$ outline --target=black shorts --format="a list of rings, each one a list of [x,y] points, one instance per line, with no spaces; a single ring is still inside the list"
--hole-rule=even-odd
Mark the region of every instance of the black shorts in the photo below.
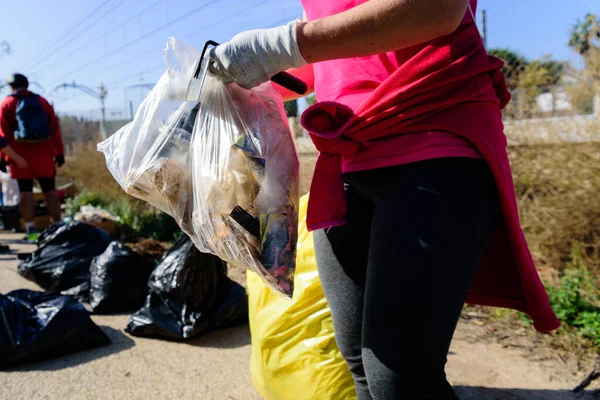
[[[35,178],[38,182],[43,193],[51,192],[55,190],[55,178],[53,177],[51,178]],[[33,192],[33,179],[18,179],[18,186],[20,192]]]

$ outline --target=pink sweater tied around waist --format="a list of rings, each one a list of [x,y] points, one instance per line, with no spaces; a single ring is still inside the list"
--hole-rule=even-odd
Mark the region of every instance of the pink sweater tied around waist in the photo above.
[[[486,161],[496,181],[504,219],[497,227],[476,274],[467,299],[468,303],[517,309],[531,316],[538,331],[556,330],[561,324],[550,307],[547,295],[537,272],[520,225],[500,111],[511,100],[501,69],[502,61],[487,54],[480,39],[475,24],[462,25],[452,34],[437,39],[424,46],[385,80],[354,110],[335,102],[321,102],[310,107],[302,114],[302,125],[308,130],[319,153],[312,182],[307,217],[308,229],[312,230],[344,224],[346,214],[342,167],[342,162],[361,150],[361,143],[377,140],[385,147],[385,138],[405,134],[432,131],[443,131],[455,134],[471,142]]]

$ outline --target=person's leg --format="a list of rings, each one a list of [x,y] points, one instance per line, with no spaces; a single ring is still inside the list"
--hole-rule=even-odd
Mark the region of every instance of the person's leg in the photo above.
[[[331,310],[334,325],[337,344],[352,373],[359,400],[371,400],[361,356],[362,342],[362,319],[363,297],[366,270],[368,255],[368,247],[373,207],[373,203],[365,200],[353,189],[347,186],[346,190],[347,210],[347,217],[348,221],[346,225],[318,231],[314,233],[317,264],[322,285]]]
[[[33,222],[34,218],[33,189],[33,179],[17,179],[20,195],[19,209],[27,230]]]
[[[61,210],[60,203],[57,196],[55,188],[55,177],[51,178],[38,178],[41,189],[45,196],[47,203],[48,211],[53,222],[57,222],[61,221]]]
[[[451,340],[473,276],[490,239],[499,208],[494,181],[483,160],[453,158],[426,161],[375,171],[368,171],[357,176],[373,193],[376,203],[373,217],[365,294],[363,326],[363,362],[372,398],[376,400],[421,399],[444,400],[457,398],[446,379],[444,367]]]

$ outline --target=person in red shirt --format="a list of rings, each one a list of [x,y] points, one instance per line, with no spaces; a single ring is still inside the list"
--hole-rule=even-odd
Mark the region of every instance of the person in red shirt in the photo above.
[[[477,0],[302,0],[307,21],[293,21],[284,26],[243,32],[212,50],[212,74],[248,89],[263,83],[284,69],[303,78],[307,76],[318,102],[303,113],[302,122],[319,152],[312,181],[307,214],[307,229],[314,230],[316,259],[322,285],[332,313],[337,343],[353,375],[358,400],[436,399],[453,400],[458,398],[446,378],[445,366],[450,343],[464,302],[513,308],[530,314],[536,329],[547,332],[561,326],[550,306],[521,229],[503,131],[501,110],[510,99],[499,59],[488,56],[476,25]]]
[[[4,160],[8,162],[12,179],[17,179],[20,192],[20,210],[28,234],[35,232],[34,217],[33,188],[33,179],[37,180],[47,201],[48,210],[53,221],[57,222],[61,220],[61,213],[60,204],[55,189],[55,182],[56,168],[64,165],[64,148],[58,120],[52,107],[46,99],[28,90],[29,83],[27,78],[22,74],[16,73],[6,79],[12,91],[11,95],[4,99],[0,105],[0,137],[6,141],[12,150],[24,159],[24,163],[3,151]],[[22,99],[34,95],[45,113],[45,122],[49,131],[49,138],[42,140],[21,140],[14,134],[20,129],[17,110]]]

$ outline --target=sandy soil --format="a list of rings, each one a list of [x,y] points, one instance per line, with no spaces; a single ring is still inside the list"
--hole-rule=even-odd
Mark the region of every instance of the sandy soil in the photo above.
[[[252,386],[249,371],[250,349],[250,334],[247,326],[211,333],[186,343],[180,343],[132,337],[122,332],[129,315],[93,316],[93,320],[109,335],[113,343],[105,347],[81,352],[53,360],[24,365],[0,373],[0,399],[12,400],[27,399],[163,399],[250,400],[259,398]],[[448,375],[463,400],[504,400],[523,399],[532,400],[593,399],[592,393],[577,396],[569,392],[582,378],[582,373],[574,373],[558,360],[552,359],[533,361],[519,351],[485,339],[481,327],[471,323],[460,323],[449,357]],[[0,255],[0,292],[4,293],[19,288],[38,289],[35,285],[20,277],[16,271],[18,262],[14,254]],[[19,235],[1,234],[0,242],[9,243],[17,239]],[[33,246],[10,245],[16,252],[31,251]]]

